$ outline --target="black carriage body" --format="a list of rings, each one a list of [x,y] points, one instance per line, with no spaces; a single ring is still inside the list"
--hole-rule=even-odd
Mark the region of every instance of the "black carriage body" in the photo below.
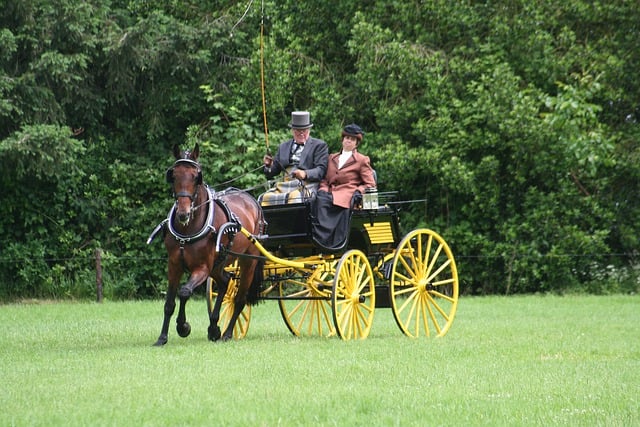
[[[329,250],[313,243],[311,225],[311,209],[309,203],[300,203],[282,205],[264,206],[263,209],[267,223],[265,237],[261,242],[265,248],[273,253],[283,257],[300,257],[318,254]],[[393,250],[401,238],[397,208],[382,203],[377,209],[354,209],[352,213],[349,236],[346,245],[337,252],[345,252],[350,249],[357,249],[369,256],[379,252],[388,252]],[[381,201],[385,201],[385,193],[381,193]]]
[[[393,252],[402,237],[397,208],[393,205],[386,204],[396,193],[383,193],[379,195],[380,205],[375,209],[354,209],[351,216],[348,239],[344,247],[337,251],[331,251],[318,245],[313,241],[311,225],[312,221],[310,203],[303,203],[282,205],[264,206],[263,209],[267,223],[265,236],[261,241],[262,245],[271,253],[281,258],[293,259],[312,256],[330,252],[339,254],[355,248],[363,252],[372,266],[379,266],[383,276],[387,276],[387,272],[382,262],[385,256]],[[388,288],[387,277],[382,277],[376,285],[376,307],[389,307]]]

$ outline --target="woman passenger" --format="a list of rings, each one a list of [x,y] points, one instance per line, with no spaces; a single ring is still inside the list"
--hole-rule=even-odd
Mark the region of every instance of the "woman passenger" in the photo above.
[[[375,176],[368,156],[359,153],[357,149],[364,136],[364,131],[356,123],[345,126],[342,132],[342,148],[340,152],[329,155],[326,176],[320,183],[313,209],[313,237],[316,242],[326,248],[339,249],[343,247],[347,239],[351,210],[354,206],[355,199],[362,196],[368,188],[376,188]]]

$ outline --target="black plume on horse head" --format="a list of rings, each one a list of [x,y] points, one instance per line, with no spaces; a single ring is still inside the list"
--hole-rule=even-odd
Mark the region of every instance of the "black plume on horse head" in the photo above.
[[[188,160],[197,161],[199,154],[199,145],[200,144],[196,143],[194,149],[191,151],[187,149],[181,152],[179,145],[175,144],[173,147],[173,154],[177,161],[181,159]]]
[[[190,164],[197,169],[198,173],[197,180],[196,184],[202,184],[203,181],[201,167],[197,160],[199,153],[199,146],[197,143],[192,151],[188,150],[181,151],[179,145],[175,144],[173,147],[173,152],[175,159],[174,165],[166,171],[166,183],[174,183],[174,177],[173,172],[176,165],[181,163],[183,164],[185,163]]]

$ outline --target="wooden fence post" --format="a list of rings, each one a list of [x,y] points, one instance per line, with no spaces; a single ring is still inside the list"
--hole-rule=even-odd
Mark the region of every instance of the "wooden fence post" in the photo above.
[[[96,280],[97,302],[102,304],[103,296],[102,270],[101,259],[101,250],[97,248],[95,252],[96,260]]]

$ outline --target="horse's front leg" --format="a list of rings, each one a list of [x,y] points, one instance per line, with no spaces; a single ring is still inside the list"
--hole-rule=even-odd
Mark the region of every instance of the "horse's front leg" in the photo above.
[[[201,272],[197,271],[194,271],[187,282],[182,286],[178,292],[180,303],[177,319],[176,330],[180,337],[185,338],[191,333],[191,327],[186,318],[186,303],[192,295],[196,287],[203,283],[207,276]]]
[[[221,331],[218,325],[221,307],[228,289],[229,279],[230,281],[229,273],[223,270],[214,273],[213,278],[217,288],[217,296],[212,310],[210,316],[210,324],[208,330],[208,338],[212,341],[218,341],[221,337]]]
[[[168,341],[168,331],[170,323],[170,320],[175,310],[176,303],[175,300],[177,292],[177,288],[183,272],[179,264],[174,262],[170,259],[168,263],[168,268],[167,272],[168,284],[167,293],[164,305],[164,317],[161,332],[154,346],[160,346],[165,345]]]
[[[176,287],[169,286],[166,297],[164,305],[164,317],[160,335],[157,340],[154,344],[154,346],[160,346],[165,345],[168,341],[168,331],[171,317],[174,312],[176,304],[175,302],[176,292]]]
[[[183,297],[181,294],[180,298],[180,302],[178,314],[176,321],[176,331],[180,337],[185,338],[189,336],[191,331],[191,326],[186,320],[186,312],[185,307],[189,297]]]

